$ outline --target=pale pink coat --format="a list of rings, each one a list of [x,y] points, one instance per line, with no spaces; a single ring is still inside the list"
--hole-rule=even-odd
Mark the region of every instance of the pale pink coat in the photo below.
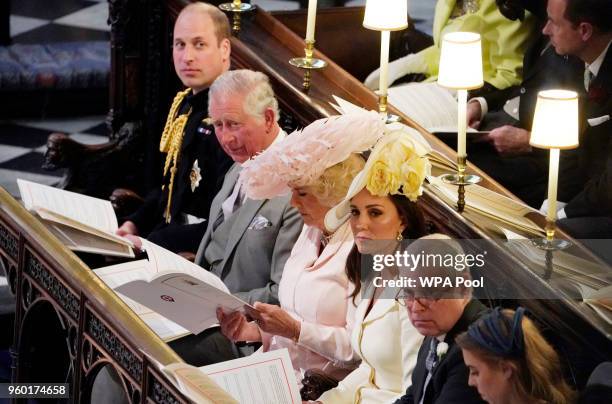
[[[337,230],[319,256],[318,252],[322,233],[319,229],[305,225],[285,266],[279,286],[279,298],[281,307],[301,322],[301,332],[297,343],[290,339],[262,332],[264,350],[287,348],[299,381],[305,370],[313,368],[321,369],[331,376],[341,379],[357,366],[359,359],[353,350],[350,340],[350,333],[356,307],[349,296],[353,289],[353,285],[348,279],[345,271],[346,259],[355,242],[348,222]]]

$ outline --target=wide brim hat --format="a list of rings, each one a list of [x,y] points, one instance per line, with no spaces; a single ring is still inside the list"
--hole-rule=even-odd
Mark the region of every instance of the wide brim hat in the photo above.
[[[247,197],[253,199],[269,199],[290,193],[291,187],[307,186],[319,178],[326,169],[345,160],[352,154],[369,150],[385,132],[384,118],[375,111],[363,111],[325,118],[313,122],[302,130],[294,132],[245,163],[239,178]]]
[[[350,185],[346,195],[342,201],[328,211],[325,217],[324,222],[326,229],[331,232],[335,231],[349,219],[351,214],[350,201],[367,186],[370,175],[376,162],[385,159],[384,153],[395,146],[405,145],[412,148],[419,157],[424,158],[430,150],[430,147],[420,141],[420,135],[412,128],[401,125],[394,131],[383,136],[376,144],[370,154],[364,167],[355,177]],[[419,136],[415,136],[414,130]],[[429,167],[429,161],[425,162]],[[399,189],[394,193],[399,193]]]

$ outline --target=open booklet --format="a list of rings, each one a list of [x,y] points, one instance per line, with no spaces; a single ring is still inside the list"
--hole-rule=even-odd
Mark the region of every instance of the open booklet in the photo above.
[[[388,89],[389,103],[408,116],[420,125],[431,132],[457,132],[457,123],[458,119],[457,102],[451,91],[438,85],[436,82],[420,82],[418,83],[411,83],[395,86]],[[475,129],[467,127],[468,133],[478,133]]]
[[[205,402],[226,403],[235,402],[249,404],[298,404],[302,402],[296,378],[287,349],[280,349],[267,352],[258,352],[247,357],[223,362],[198,368],[182,363],[177,363],[162,367],[162,371],[172,379],[183,392],[195,402]],[[224,392],[229,394],[231,398],[222,396],[211,387],[211,378]]]
[[[521,202],[507,197],[496,192],[475,184],[465,187],[465,213],[472,212],[478,213],[480,217],[489,219],[494,224],[500,223],[504,226],[518,229],[532,235],[543,236],[544,230],[530,219],[527,217],[531,214],[538,214],[536,210]],[[445,183],[438,177],[431,176],[427,178],[429,184],[428,188],[450,205],[455,205],[458,198],[458,187],[454,185]]]
[[[190,332],[197,334],[217,323],[216,310],[218,306],[227,312],[247,310],[250,315],[258,313],[255,309],[242,300],[232,295],[222,281],[218,277],[199,266],[145,239],[141,239],[143,250],[147,252],[148,260],[134,261],[97,269],[93,271],[110,287],[122,296],[130,298],[126,302],[162,339],[169,340]]]
[[[552,259],[553,271],[555,275],[550,282],[554,283],[555,289],[568,291],[568,295],[572,297],[577,295],[582,299],[582,303],[594,311],[597,316],[612,325],[612,290],[610,268],[604,264],[589,259],[576,256],[565,250],[556,251]],[[545,267],[546,263],[546,252],[528,243],[528,239],[506,228],[500,228],[509,242],[508,247],[512,249],[514,253],[521,257],[524,261]]]
[[[71,250],[107,255],[129,257],[134,257],[133,245],[130,241],[114,234],[118,227],[117,219],[110,201],[100,199],[20,179],[16,179],[25,208],[39,216],[41,222]]]
[[[434,169],[434,173],[437,175],[442,173],[453,172],[457,171],[457,166],[455,162],[448,157],[438,151],[433,149],[425,137],[415,129],[398,122],[397,123],[389,124],[390,129],[394,129],[394,125],[398,129],[404,129],[412,138],[418,144],[427,151],[427,155]],[[336,104],[331,104],[340,114],[347,114],[364,111],[364,109],[337,96],[333,95],[334,100]]]

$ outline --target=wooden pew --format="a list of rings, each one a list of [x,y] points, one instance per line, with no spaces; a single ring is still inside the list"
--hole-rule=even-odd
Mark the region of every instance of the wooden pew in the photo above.
[[[4,190],[0,187],[0,263],[7,273],[10,288],[16,299],[14,341],[11,353],[13,364],[12,383],[68,383],[70,387],[70,403],[89,403],[94,378],[104,366],[111,366],[119,375],[127,397],[133,403],[185,403],[189,402],[166,378],[143,352],[165,365],[182,360],[156,335],[75,255],[60,243],[47,229]]]

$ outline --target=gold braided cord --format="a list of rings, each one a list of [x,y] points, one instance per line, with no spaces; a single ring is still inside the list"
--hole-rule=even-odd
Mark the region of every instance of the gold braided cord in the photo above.
[[[186,96],[192,89],[187,89],[177,93],[174,99],[169,112],[164,128],[160,141],[160,152],[168,152],[168,147],[171,137],[172,128],[178,112],[179,107]]]
[[[175,176],[180,155],[180,151],[184,135],[184,131],[191,109],[191,107],[188,112],[177,117],[179,107],[185,97],[192,89],[188,89],[176,94],[174,99],[160,140],[160,151],[167,153],[163,172],[164,178],[170,169],[170,178],[168,186],[167,203],[164,215],[167,224],[171,219],[170,212]]]

